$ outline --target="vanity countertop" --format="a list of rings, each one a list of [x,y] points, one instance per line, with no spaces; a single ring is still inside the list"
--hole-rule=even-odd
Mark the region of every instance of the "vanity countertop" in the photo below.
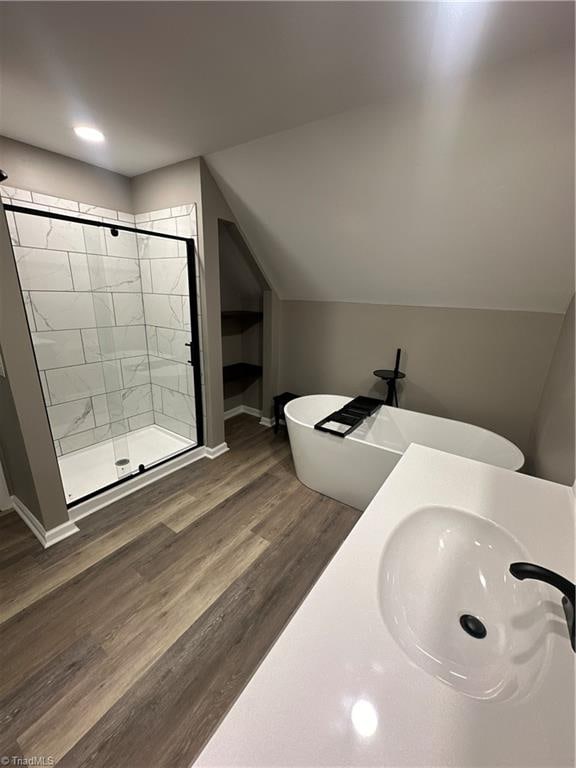
[[[382,551],[392,532],[415,511],[434,507],[460,510],[492,521],[523,543],[531,561],[555,570],[574,581],[574,494],[570,488],[414,444],[406,452],[272,648],[195,763],[202,767],[247,766],[458,766],[574,766],[574,660],[557,590],[538,584],[547,612],[545,628],[535,645],[533,659],[524,654],[517,663],[536,665],[536,674],[525,691],[489,698],[473,698],[432,675],[413,662],[390,633],[381,608]],[[483,642],[463,636],[470,643]]]

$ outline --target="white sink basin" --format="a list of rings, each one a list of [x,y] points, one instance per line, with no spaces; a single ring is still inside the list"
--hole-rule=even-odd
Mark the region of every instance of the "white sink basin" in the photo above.
[[[491,521],[455,508],[433,506],[417,510],[404,519],[391,534],[381,557],[379,588],[380,606],[388,630],[410,659],[425,671],[462,693],[478,699],[501,699],[530,692],[542,670],[547,653],[546,612],[542,591],[537,582],[519,582],[508,571],[511,562],[531,560],[529,554],[508,531]],[[468,615],[479,619],[486,631],[484,638],[468,634],[461,624],[461,617]]]
[[[194,765],[198,768],[376,768],[515,766],[562,768],[575,765],[575,660],[558,589],[531,580],[517,581],[507,570],[513,561],[530,561],[574,579],[574,498],[573,489],[414,444],[405,453],[289,623]],[[478,617],[486,627],[484,639],[468,636],[459,623],[462,613]]]

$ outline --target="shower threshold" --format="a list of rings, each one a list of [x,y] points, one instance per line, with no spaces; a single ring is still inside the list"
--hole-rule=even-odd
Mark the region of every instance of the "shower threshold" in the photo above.
[[[123,434],[119,439],[104,441],[62,456],[58,460],[66,499],[69,504],[109,486],[127,476],[133,475],[141,464],[147,467],[158,462],[179,454],[184,450],[194,447],[195,442],[157,425],[152,425]]]

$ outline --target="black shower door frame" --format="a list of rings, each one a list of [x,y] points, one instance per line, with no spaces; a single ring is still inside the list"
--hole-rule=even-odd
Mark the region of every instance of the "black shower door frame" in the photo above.
[[[143,470],[144,473],[175,460],[204,446],[204,432],[201,371],[200,338],[198,318],[198,301],[196,281],[196,248],[194,239],[140,228],[127,226],[126,224],[105,222],[5,203],[2,208],[8,211],[106,229],[156,237],[185,243],[187,263],[190,312],[190,330],[191,334],[189,363],[193,368],[194,391],[197,441],[195,446],[184,449],[176,454],[156,462]],[[102,493],[138,477],[142,472],[135,472],[67,504],[69,509],[95,497]],[[34,347],[30,326],[27,320],[27,327],[33,351]],[[35,355],[36,369],[40,381],[40,369]],[[42,395],[46,412],[48,415],[48,407],[42,390]],[[22,286],[18,275],[21,296],[23,296]]]

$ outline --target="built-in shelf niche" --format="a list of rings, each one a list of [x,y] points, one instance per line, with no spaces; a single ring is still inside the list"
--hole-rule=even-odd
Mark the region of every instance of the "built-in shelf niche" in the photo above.
[[[235,223],[219,221],[219,241],[221,305],[222,356],[225,412],[243,406],[257,410],[262,409],[264,303],[263,292],[267,285]]]
[[[260,377],[262,374],[262,366],[254,364],[241,362],[223,366],[223,377],[224,383],[235,382],[253,379]]]
[[[262,311],[239,310],[226,310],[221,312],[222,320],[230,320],[249,324],[258,322],[262,319],[263,315]]]

